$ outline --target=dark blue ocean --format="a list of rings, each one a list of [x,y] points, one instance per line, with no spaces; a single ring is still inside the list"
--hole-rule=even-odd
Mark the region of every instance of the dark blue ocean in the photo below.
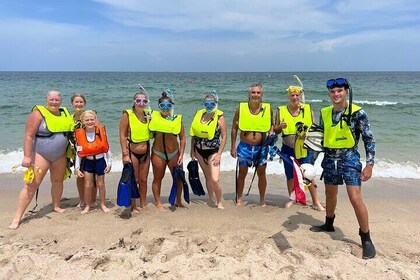
[[[324,82],[329,78],[346,77],[353,87],[353,101],[364,108],[367,113],[376,138],[377,146],[377,157],[374,175],[378,177],[420,178],[419,156],[420,104],[420,72],[347,72],[343,73],[325,72],[313,72],[291,73],[285,72],[207,73],[137,72],[0,72],[0,122],[2,129],[0,136],[0,173],[12,172],[10,167],[21,162],[24,131],[26,118],[34,105],[45,103],[46,92],[53,89],[61,91],[63,95],[63,103],[71,112],[70,97],[76,92],[82,92],[87,98],[87,109],[94,109],[98,112],[101,124],[106,125],[114,160],[113,171],[121,171],[121,153],[118,142],[118,125],[122,110],[130,107],[133,94],[137,91],[137,84],[142,83],[150,95],[152,109],[157,109],[157,100],[165,87],[170,88],[175,95],[175,113],[184,115],[184,123],[187,132],[195,110],[200,109],[200,102],[204,93],[216,89],[220,98],[219,109],[223,110],[230,130],[233,115],[238,103],[247,99],[247,91],[251,83],[258,82],[262,83],[264,90],[264,101],[271,103],[273,108],[285,104],[287,100],[284,90],[290,85],[297,84],[293,77],[296,73],[304,83],[306,102],[311,104],[317,119],[321,108],[330,104]],[[235,160],[229,156],[230,138],[222,160],[222,171],[234,170]],[[282,174],[283,170],[277,160],[269,164],[268,172]],[[359,149],[364,158],[364,148],[360,142]],[[320,169],[318,160],[316,168]]]

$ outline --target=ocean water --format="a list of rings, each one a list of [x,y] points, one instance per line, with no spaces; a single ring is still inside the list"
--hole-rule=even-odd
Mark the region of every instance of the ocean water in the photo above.
[[[330,104],[324,82],[331,78],[346,77],[352,85],[354,103],[362,106],[367,112],[377,142],[376,163],[373,176],[382,177],[411,178],[420,178],[420,154],[419,150],[420,112],[420,72],[347,72],[343,73],[325,72],[313,72],[291,73],[284,72],[204,73],[140,72],[0,72],[0,122],[2,129],[0,136],[0,173],[12,172],[10,167],[21,162],[23,155],[22,149],[26,118],[34,105],[45,103],[46,92],[53,89],[61,91],[63,95],[63,106],[68,107],[71,112],[70,97],[76,92],[82,92],[87,98],[87,109],[97,110],[101,124],[106,125],[114,161],[113,172],[120,171],[122,167],[118,136],[118,124],[123,110],[131,106],[131,101],[139,83],[144,85],[150,97],[152,110],[157,108],[157,100],[165,87],[169,87],[175,95],[175,113],[184,115],[184,125],[187,132],[195,111],[200,108],[200,103],[204,93],[217,89],[220,98],[219,109],[224,111],[228,127],[228,141],[222,161],[222,171],[230,171],[235,169],[235,159],[231,158],[229,153],[230,143],[230,129],[234,112],[239,102],[247,100],[247,91],[251,83],[258,82],[262,83],[264,90],[264,102],[270,102],[273,108],[288,103],[284,91],[289,85],[297,84],[292,75],[297,74],[304,83],[306,102],[311,104],[318,121],[320,108]],[[283,168],[277,159],[268,164],[268,173],[283,174]],[[189,160],[189,145],[186,146],[185,163]],[[321,172],[320,157],[316,163],[317,173]],[[359,150],[364,158],[363,144],[359,143]],[[188,144],[190,139],[187,135]]]

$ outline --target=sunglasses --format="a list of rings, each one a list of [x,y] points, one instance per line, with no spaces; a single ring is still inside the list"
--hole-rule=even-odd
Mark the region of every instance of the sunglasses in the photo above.
[[[136,104],[140,106],[147,106],[149,104],[149,100],[146,98],[136,98],[135,101]]]
[[[335,79],[331,79],[326,82],[326,86],[329,90],[336,87],[345,87],[347,89],[349,88],[349,84],[347,80],[344,78],[339,78]]]
[[[172,103],[168,101],[162,101],[162,102],[158,104],[159,109],[161,110],[168,111],[172,109],[173,107],[173,103]]]

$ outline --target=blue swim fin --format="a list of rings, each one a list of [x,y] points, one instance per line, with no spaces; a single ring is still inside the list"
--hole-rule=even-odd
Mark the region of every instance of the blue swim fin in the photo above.
[[[205,192],[201,183],[199,175],[199,168],[197,160],[192,160],[188,163],[187,167],[189,174],[188,172],[188,177],[190,185],[192,190],[195,195],[200,196],[205,195]]]
[[[170,194],[168,198],[168,200],[172,207],[173,206],[174,206],[176,198],[177,190],[177,178],[178,178],[176,170],[174,168],[172,176],[173,180],[173,184],[171,188]]]
[[[183,185],[183,193],[184,199],[189,205],[190,201],[190,197],[188,184],[185,177],[185,173],[181,164],[180,166],[176,167],[176,170],[178,174],[178,176],[181,180]]]
[[[130,172],[130,176],[131,184],[130,183],[131,189],[131,197],[132,199],[136,199],[140,198],[139,188],[138,188],[136,180],[134,171],[134,167],[132,163],[130,162],[127,163],[128,167],[126,168],[128,168]]]
[[[117,190],[117,205],[120,206],[129,207],[131,204],[131,198],[132,186],[131,173],[130,168],[128,164],[125,164],[120,178]]]

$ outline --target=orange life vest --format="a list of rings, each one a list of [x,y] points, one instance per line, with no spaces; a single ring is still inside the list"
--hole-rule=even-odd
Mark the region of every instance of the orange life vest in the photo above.
[[[93,156],[99,154],[108,152],[109,146],[107,139],[105,128],[104,126],[97,125],[95,129],[95,139],[93,142],[89,142],[87,138],[85,128],[80,128],[75,130],[75,134],[77,146],[77,154],[81,157]]]

